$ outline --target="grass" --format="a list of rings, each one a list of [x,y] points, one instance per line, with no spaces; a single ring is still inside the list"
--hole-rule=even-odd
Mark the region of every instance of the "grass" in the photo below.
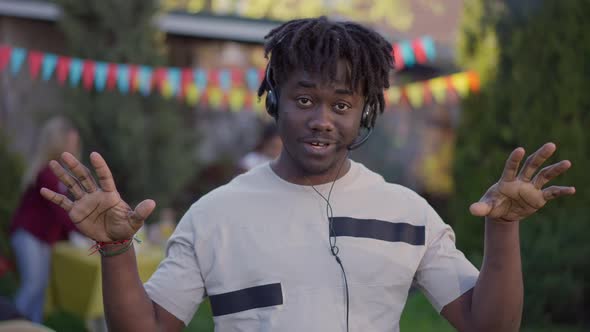
[[[455,331],[450,324],[435,311],[425,297],[420,293],[417,292],[410,295],[401,317],[400,328],[402,332],[451,332]],[[73,332],[84,331],[83,323],[79,318],[65,313],[59,312],[49,316],[45,324],[61,332]],[[214,331],[214,326],[212,318],[212,314],[209,302],[206,299],[200,307],[193,319],[183,332],[210,332]],[[550,325],[552,326],[533,327],[529,326],[523,327],[522,332],[583,332],[589,330],[579,327],[573,327]],[[0,280],[0,295],[8,296],[12,295],[16,286],[15,275],[4,275]]]
[[[446,320],[435,311],[425,297],[420,293],[416,293],[409,296],[409,298],[401,317],[400,324],[400,332],[454,332],[455,330]],[[184,330],[184,332],[212,332],[214,327],[211,315],[211,309],[207,300],[200,307],[197,313],[191,322]],[[554,326],[546,326],[544,327],[524,327],[521,332],[580,332],[587,331],[582,328]]]

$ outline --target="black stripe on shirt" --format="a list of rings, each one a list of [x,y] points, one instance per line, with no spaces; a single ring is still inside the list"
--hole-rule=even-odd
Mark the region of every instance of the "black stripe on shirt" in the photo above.
[[[357,219],[349,217],[332,217],[333,223],[330,235],[339,237],[344,236],[366,238],[374,239],[391,242],[402,242],[414,245],[425,245],[425,226],[417,226],[401,222],[390,222],[373,219]]]
[[[226,293],[208,296],[210,300],[213,316],[219,316],[236,313],[247,310],[272,306],[283,304],[282,288],[280,283],[273,283],[275,284],[270,284],[252,287]]]

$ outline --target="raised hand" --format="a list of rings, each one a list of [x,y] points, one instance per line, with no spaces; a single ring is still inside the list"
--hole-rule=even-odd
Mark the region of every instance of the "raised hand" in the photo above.
[[[509,222],[519,221],[534,213],[545,205],[548,201],[564,195],[571,195],[575,193],[575,187],[555,186],[543,188],[547,183],[571,167],[571,162],[566,160],[547,166],[535,175],[540,166],[555,152],[556,146],[552,143],[546,143],[533,154],[528,157],[519,173],[518,172],[519,165],[525,154],[524,148],[517,148],[510,155],[506,163],[502,176],[496,184],[492,185],[480,200],[470,206],[470,212],[476,216],[482,216],[500,221]]]
[[[90,156],[90,161],[97,174],[100,186],[96,182],[89,170],[70,153],[64,152],[60,158],[67,169],[54,160],[49,163],[50,168],[63,184],[67,186],[74,199],[74,201],[63,195],[54,192],[46,188],[41,188],[41,196],[60,206],[69,213],[71,219],[81,233],[96,241],[107,242],[130,239],[139,229],[155,207],[155,202],[151,200],[143,200],[133,211],[128,204],[122,200],[116,188],[110,169],[100,154],[93,152]]]

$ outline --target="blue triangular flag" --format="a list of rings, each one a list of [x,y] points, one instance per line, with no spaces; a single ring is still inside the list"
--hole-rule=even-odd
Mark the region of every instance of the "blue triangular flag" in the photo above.
[[[72,58],[70,63],[69,80],[70,84],[72,87],[76,87],[79,83],[81,78],[83,66],[83,62],[81,59],[77,58]]]
[[[221,69],[219,73],[219,78],[220,86],[223,91],[228,91],[231,87],[231,74],[229,70],[227,69]]]
[[[97,91],[102,91],[105,89],[108,72],[108,64],[104,62],[96,62],[95,65],[95,87]]]
[[[172,95],[176,95],[179,91],[180,83],[180,78],[181,72],[179,68],[176,67],[172,67],[168,69],[168,80],[171,87],[172,93]]]
[[[203,91],[207,86],[207,74],[206,70],[202,69],[196,69],[194,75],[195,79],[195,83],[197,87],[200,91]]]
[[[125,94],[128,93],[129,89],[129,69],[128,65],[124,64],[120,64],[119,63],[117,72],[118,74],[117,81],[117,85],[121,93]]]
[[[139,83],[139,87],[140,93],[144,96],[150,95],[149,94],[151,89],[151,85],[153,69],[151,67],[147,66],[140,66],[138,75]]]
[[[42,67],[42,80],[47,81],[50,79],[56,67],[57,61],[57,55],[48,53],[46,53],[43,58]]]
[[[411,44],[407,41],[402,41],[404,42],[400,42],[400,48],[401,50],[404,63],[407,67],[409,67],[413,66],[416,62],[415,56]]]
[[[26,49],[20,48],[13,48],[11,55],[10,68],[11,74],[16,75],[19,71],[26,57],[27,53]]]
[[[259,81],[259,72],[260,71],[255,68],[249,68],[246,73],[246,79],[248,87],[250,90],[254,91],[258,89]]]
[[[431,61],[435,60],[436,54],[435,45],[433,40],[431,37],[427,36],[422,38],[422,44],[428,60]]]

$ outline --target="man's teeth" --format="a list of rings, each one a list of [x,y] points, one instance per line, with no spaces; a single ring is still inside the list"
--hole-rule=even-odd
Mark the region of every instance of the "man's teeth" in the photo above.
[[[324,146],[328,146],[328,144],[326,143],[312,142],[311,144],[315,146],[319,146],[323,147]]]

